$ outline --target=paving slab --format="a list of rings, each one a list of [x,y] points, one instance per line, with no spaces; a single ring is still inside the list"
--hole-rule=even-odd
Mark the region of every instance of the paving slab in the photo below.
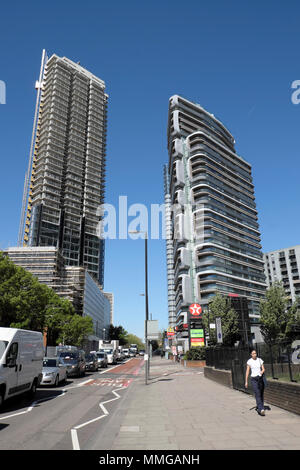
[[[122,416],[122,421],[112,443],[111,449],[138,449],[151,450],[232,450],[246,450],[250,449],[269,450],[300,450],[300,416],[266,403],[270,408],[265,417],[259,416],[255,410],[255,401],[253,396],[231,389],[207,379],[198,369],[187,371],[182,365],[163,359],[158,358],[151,361],[149,386],[144,384],[144,370],[140,369],[140,374],[131,385],[130,401]],[[163,380],[167,377],[173,380]]]

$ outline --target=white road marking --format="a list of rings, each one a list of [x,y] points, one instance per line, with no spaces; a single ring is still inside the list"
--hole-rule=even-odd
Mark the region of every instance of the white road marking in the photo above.
[[[80,383],[79,385],[78,383],[78,387],[82,386],[89,382],[93,381],[95,379],[89,379],[85,381]]]
[[[77,431],[72,429],[71,430],[71,434],[72,440],[73,450],[80,450],[79,442],[78,440]]]
[[[122,397],[116,392],[118,391],[126,388],[128,387],[121,387],[119,388],[112,391],[112,393],[117,397],[106,401],[99,403],[99,407],[100,407],[104,414],[98,417],[81,424],[81,425],[76,426],[72,429],[71,430],[71,436],[73,448],[73,450],[80,450],[80,447],[78,437],[77,430],[86,426],[105,417],[109,415],[109,411],[105,408],[104,404],[106,404],[119,399]]]
[[[49,397],[37,400],[32,403],[27,409],[27,410],[17,413],[0,417],[0,420],[8,419],[14,417],[31,412],[36,405],[44,401],[49,401],[51,400],[62,396],[65,395],[65,391],[63,390],[62,389],[62,393],[55,397]]]

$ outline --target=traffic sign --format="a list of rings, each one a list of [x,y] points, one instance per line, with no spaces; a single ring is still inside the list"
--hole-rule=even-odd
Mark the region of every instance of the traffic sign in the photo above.
[[[189,305],[189,313],[190,311],[191,315],[196,316],[200,316],[201,312],[202,314],[202,309],[200,305],[196,303]]]

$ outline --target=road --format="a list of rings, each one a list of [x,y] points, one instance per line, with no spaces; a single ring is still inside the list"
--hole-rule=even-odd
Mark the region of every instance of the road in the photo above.
[[[5,402],[4,406],[0,414],[0,450],[86,450],[98,435],[109,429],[109,419],[115,412],[126,394],[130,393],[130,385],[137,375],[144,362],[142,358],[132,358],[122,364],[92,373],[86,373],[86,377],[79,379],[68,378],[67,383],[55,388],[51,387],[38,388],[35,398],[31,400],[25,397],[16,397]]]

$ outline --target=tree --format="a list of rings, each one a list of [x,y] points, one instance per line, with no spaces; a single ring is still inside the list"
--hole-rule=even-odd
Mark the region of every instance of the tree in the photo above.
[[[204,326],[207,332],[210,331],[210,340],[211,344],[217,344],[216,329],[209,328],[209,324],[214,322],[217,317],[221,318],[222,329],[223,343],[224,346],[233,346],[236,341],[240,339],[238,320],[238,316],[236,312],[230,305],[227,299],[219,293],[217,293],[209,305],[209,312],[205,312],[203,315]]]
[[[151,340],[152,349],[152,353],[153,352],[159,349],[159,344],[157,340]]]
[[[68,299],[63,299],[56,294],[54,290],[43,284],[39,283],[38,279],[23,268],[16,265],[6,256],[0,253],[0,326],[27,329],[43,332],[47,331],[47,341],[48,345],[54,345],[60,342],[68,343],[77,346],[81,346],[88,335],[93,333],[93,323],[91,317],[82,317],[76,314],[72,304]]]
[[[120,346],[124,346],[127,342],[127,336],[128,334],[126,330],[121,326],[114,326],[111,324],[109,328],[109,339],[112,340],[119,340],[119,342]]]
[[[292,341],[299,338],[300,336],[300,297],[296,297],[296,299],[292,306],[289,310],[288,315],[288,321],[287,321],[285,333],[286,339]]]
[[[15,265],[10,259],[2,254],[0,254],[0,326],[21,328],[44,332],[47,325],[47,316],[49,312],[49,305],[59,306],[61,313],[70,313],[74,309],[69,301],[64,301],[50,288],[38,282],[37,278],[23,268]]]
[[[260,301],[260,312],[261,332],[266,343],[269,344],[273,343],[279,340],[284,340],[286,337],[286,330],[289,317],[288,308],[287,310],[288,300],[285,291],[281,282],[276,281],[266,292],[266,299]]]
[[[60,318],[59,331],[59,335],[57,340],[57,344],[61,343],[75,346],[82,347],[85,340],[87,339],[88,335],[93,334],[94,331],[92,318],[88,316],[84,317],[80,315],[75,314],[73,315],[67,315]]]
[[[130,344],[137,344],[138,349],[145,349],[145,346],[141,339],[136,336],[132,334],[127,334],[127,339],[126,346],[130,347]]]

